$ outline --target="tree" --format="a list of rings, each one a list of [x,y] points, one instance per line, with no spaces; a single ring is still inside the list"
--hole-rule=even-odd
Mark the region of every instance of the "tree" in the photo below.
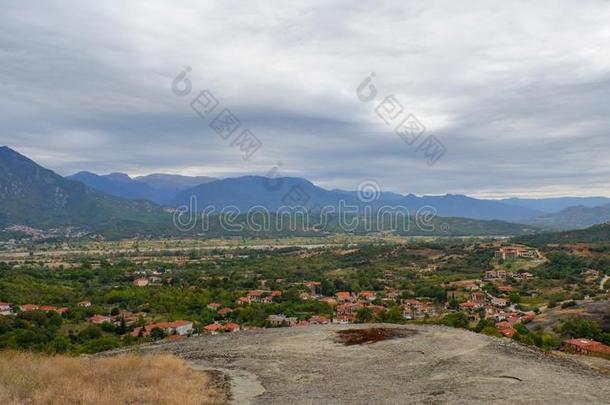
[[[121,317],[120,320],[119,324],[116,328],[115,332],[119,335],[121,335],[125,334],[128,330],[124,317]]]
[[[448,304],[450,308],[454,310],[458,310],[460,302],[455,298],[451,298]]]
[[[508,297],[510,301],[511,302],[517,304],[521,302],[521,296],[516,292],[511,292]]]
[[[366,307],[362,307],[364,308],[360,308],[357,312],[356,322],[360,323],[364,323],[369,322],[373,319],[373,314],[370,308]]]
[[[493,326],[485,326],[481,331],[481,333],[489,336],[498,337],[502,337],[503,335]]]
[[[444,325],[453,327],[458,328],[468,328],[469,324],[469,318],[465,313],[459,312],[457,313],[453,313],[445,315],[441,320],[441,323]]]
[[[161,339],[165,337],[166,335],[165,331],[162,329],[156,327],[154,328],[153,328],[151,332],[151,336],[155,339]]]
[[[385,311],[381,313],[381,320],[385,322],[394,323],[403,323],[405,320],[403,316],[403,313],[401,308],[397,306],[393,307],[392,307]]]

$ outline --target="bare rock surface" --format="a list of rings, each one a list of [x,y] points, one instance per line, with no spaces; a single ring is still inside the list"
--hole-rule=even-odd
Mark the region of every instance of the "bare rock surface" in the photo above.
[[[610,404],[610,377],[569,359],[548,354],[525,347],[507,339],[497,339],[463,330],[437,326],[405,325],[341,325],[270,329],[194,338],[176,342],[155,344],[138,348],[143,352],[169,352],[186,359],[198,368],[221,371],[233,381],[231,390],[239,394],[233,398],[235,403],[274,404],[568,404]],[[345,345],[337,340],[339,330],[370,327],[399,328],[409,330],[397,338],[361,344]]]

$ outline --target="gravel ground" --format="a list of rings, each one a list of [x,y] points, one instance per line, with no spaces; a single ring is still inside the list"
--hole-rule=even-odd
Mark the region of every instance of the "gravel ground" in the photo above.
[[[610,377],[574,361],[527,348],[509,340],[493,338],[458,329],[435,326],[405,325],[372,325],[328,326],[270,329],[213,336],[195,337],[182,341],[149,345],[138,349],[143,352],[169,352],[189,360],[196,368],[220,371],[230,378],[234,403],[275,404],[566,404],[610,404]],[[337,330],[370,327],[407,328],[413,332],[400,338],[361,345],[346,346],[337,342]]]

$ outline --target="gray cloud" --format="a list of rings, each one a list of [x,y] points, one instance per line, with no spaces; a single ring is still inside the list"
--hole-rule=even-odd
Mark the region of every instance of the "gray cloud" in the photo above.
[[[24,3],[8,2],[0,16],[0,115],[2,122],[1,141],[64,175],[83,169],[99,172],[123,171],[134,175],[160,171],[217,176],[264,174],[280,160],[283,174],[305,177],[325,187],[354,188],[364,179],[376,179],[385,191],[422,194],[459,193],[487,196],[610,195],[608,180],[610,173],[610,108],[606,98],[610,89],[609,2],[588,0],[577,4],[567,0],[547,4],[530,2],[380,1],[373,6],[344,1],[247,2],[243,1],[143,1],[94,3],[50,0]],[[208,89],[263,141],[264,147],[248,162],[189,108],[190,98],[178,98],[169,90],[172,79],[187,65],[193,69],[189,75],[195,90]],[[448,152],[434,167],[428,167],[423,156],[401,141],[374,113],[375,104],[359,102],[354,89],[373,71],[379,96],[393,95],[447,146]]]

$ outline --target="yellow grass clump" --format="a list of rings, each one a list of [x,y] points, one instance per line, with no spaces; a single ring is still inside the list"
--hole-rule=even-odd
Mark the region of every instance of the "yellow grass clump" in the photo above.
[[[217,404],[225,402],[223,390],[213,387],[213,382],[209,374],[188,368],[184,361],[169,355],[140,356],[131,354],[102,358],[50,356],[19,352],[0,352],[0,404],[91,404],[95,405],[136,404]]]

